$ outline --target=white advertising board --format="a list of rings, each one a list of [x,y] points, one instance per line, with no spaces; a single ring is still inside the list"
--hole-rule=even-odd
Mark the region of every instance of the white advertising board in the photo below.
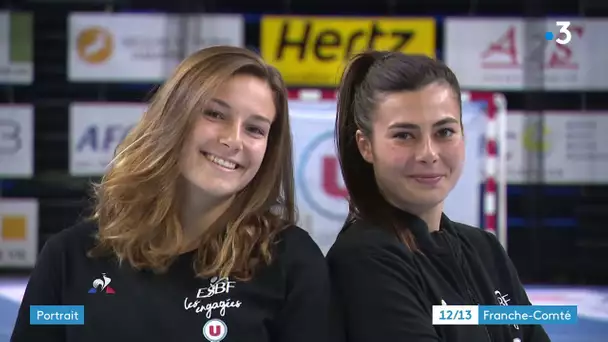
[[[199,49],[215,45],[223,45],[244,46],[244,21],[240,15],[196,15],[186,16],[163,14],[92,13],[70,13],[68,25],[68,80],[77,82],[159,82],[165,79],[186,56]]]
[[[608,184],[608,137],[605,133],[608,129],[608,112],[552,111],[546,111],[542,113],[530,113],[510,111],[508,115],[507,150],[507,168],[508,182],[512,184],[525,183],[570,184]]]
[[[11,178],[27,178],[32,177],[34,170],[34,111],[33,106],[24,104],[16,105],[0,105],[0,177]]]
[[[38,251],[38,202],[34,199],[0,199],[0,268],[10,267],[21,268],[25,268],[34,267]]]
[[[70,174],[74,176],[98,176],[103,174],[114,155],[116,147],[130,130],[139,120],[146,108],[146,104],[136,103],[108,103],[104,104],[94,103],[75,103],[70,106],[69,149],[69,166]]]
[[[608,89],[608,70],[605,66],[605,58],[608,54],[608,46],[604,33],[608,31],[608,20],[596,19],[579,19],[570,21],[568,29],[571,35],[570,42],[562,45],[555,41],[559,38],[565,38],[556,22],[564,19],[483,18],[466,18],[448,17],[445,22],[444,47],[444,61],[456,74],[463,88],[479,90],[509,90],[513,91],[534,90],[572,91],[579,90],[595,90]],[[551,33],[547,40],[547,31]]]

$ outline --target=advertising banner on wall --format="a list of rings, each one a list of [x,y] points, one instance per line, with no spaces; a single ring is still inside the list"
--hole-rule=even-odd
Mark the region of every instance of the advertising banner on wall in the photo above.
[[[69,35],[68,40],[68,80],[76,82],[161,82],[171,73],[180,61],[190,54],[202,48],[217,45],[244,46],[244,21],[240,15],[196,15],[186,16],[162,14],[92,13],[70,13],[68,24]]]
[[[479,90],[509,90],[513,91],[536,90],[573,91],[608,89],[608,70],[605,66],[605,58],[608,54],[605,33],[608,29],[608,20],[596,19],[573,20],[562,23],[563,19],[488,18],[447,18],[445,24],[443,58],[457,75],[463,88]]]
[[[0,11],[0,84],[9,84],[28,85],[33,82],[34,69],[33,56],[33,18],[32,13]]]
[[[0,177],[9,178],[27,178],[32,177],[34,170],[34,111],[33,106],[24,104],[16,105],[0,105]]]
[[[34,199],[0,199],[0,268],[7,267],[14,267],[18,268],[29,267],[34,267],[38,251],[38,202]]]
[[[300,226],[308,231],[324,253],[328,251],[344,223],[348,213],[347,192],[342,178],[334,141],[334,124],[336,109],[335,101],[313,103],[306,101],[290,101],[290,110],[293,135],[297,202],[299,211]],[[451,219],[475,226],[480,226],[480,185],[482,181],[482,149],[486,123],[486,115],[479,104],[464,102],[463,107],[463,121],[467,128],[466,150],[467,157],[460,181],[447,198],[445,205],[445,212]]]
[[[134,125],[136,125],[146,109],[146,105],[138,103],[123,103],[119,104],[101,103],[75,103],[70,106],[69,117],[70,121],[69,134],[69,166],[70,174],[74,176],[98,176],[102,175],[113,158],[116,147],[124,138]]]
[[[608,129],[608,112],[552,111],[548,111],[541,113],[529,113],[513,111],[508,114],[507,169],[509,183],[590,184],[608,184],[608,137],[605,133]]]
[[[436,29],[434,18],[418,18],[316,17],[287,16],[265,16],[262,20],[260,38],[261,53],[265,60],[279,69],[288,84],[292,86],[305,86],[328,87],[337,85],[346,61],[355,53],[368,49],[399,51],[406,53],[420,54],[435,56],[436,45],[435,40]]]

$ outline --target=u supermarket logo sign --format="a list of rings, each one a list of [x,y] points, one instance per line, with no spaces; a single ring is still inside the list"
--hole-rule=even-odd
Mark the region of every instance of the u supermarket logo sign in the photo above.
[[[339,221],[343,221],[348,213],[348,202],[346,198],[348,193],[343,183],[340,167],[333,142],[333,130],[322,133],[310,141],[301,154],[299,160],[297,178],[298,190],[307,204],[317,213],[322,216],[331,220]]]

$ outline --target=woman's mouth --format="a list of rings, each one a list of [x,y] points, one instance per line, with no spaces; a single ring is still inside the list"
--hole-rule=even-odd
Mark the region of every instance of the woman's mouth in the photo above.
[[[206,152],[201,152],[205,157],[206,159],[215,164],[223,168],[230,170],[235,170],[240,167],[240,165],[236,163],[231,161]]]
[[[435,185],[444,177],[441,175],[417,175],[410,177],[412,178],[417,182],[421,184],[428,185]]]

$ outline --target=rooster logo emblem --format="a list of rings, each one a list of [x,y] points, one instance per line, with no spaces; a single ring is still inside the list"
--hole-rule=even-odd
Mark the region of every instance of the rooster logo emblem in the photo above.
[[[113,288],[109,286],[111,279],[110,277],[106,276],[106,273],[102,273],[102,274],[101,278],[98,278],[94,280],[92,284],[94,286],[87,292],[90,293],[97,293],[104,292],[108,294],[114,294],[115,292]]]

